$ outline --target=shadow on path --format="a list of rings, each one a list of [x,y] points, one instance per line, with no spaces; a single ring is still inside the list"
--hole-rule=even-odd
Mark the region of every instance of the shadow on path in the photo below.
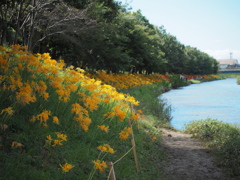
[[[162,135],[164,150],[167,157],[168,158],[167,163],[165,166],[165,176],[170,180],[227,180],[231,179],[226,177],[222,172],[221,168],[216,166],[213,162],[213,157],[211,154],[211,150],[203,145],[203,143],[195,139],[191,138],[191,135],[166,129],[162,129]]]

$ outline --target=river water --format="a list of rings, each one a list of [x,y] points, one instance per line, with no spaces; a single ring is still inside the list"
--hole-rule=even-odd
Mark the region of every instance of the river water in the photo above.
[[[240,85],[237,85],[237,78],[227,78],[229,79],[219,80],[197,84],[193,84],[188,86],[177,89],[172,90],[168,92],[164,93],[159,97],[165,101],[171,106],[172,110],[172,118],[171,125],[175,128],[179,130],[184,130],[184,124],[188,124],[191,120],[199,120],[208,118],[215,119],[231,124],[240,125]]]

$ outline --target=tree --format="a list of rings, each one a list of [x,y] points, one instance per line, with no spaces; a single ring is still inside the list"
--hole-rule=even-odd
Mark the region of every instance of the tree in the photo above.
[[[20,44],[28,46],[28,50],[32,50],[41,42],[48,37],[60,34],[64,37],[74,40],[73,36],[77,34],[81,34],[83,32],[89,32],[89,29],[96,26],[96,22],[87,17],[88,8],[81,10],[70,6],[62,0],[30,0],[26,1],[22,0],[8,0],[4,3],[1,3],[1,20],[3,24],[3,28],[1,30],[1,44],[7,41],[9,44],[16,43],[16,39],[19,39]],[[11,30],[15,32],[15,38],[10,39],[6,39],[6,30],[10,31]]]

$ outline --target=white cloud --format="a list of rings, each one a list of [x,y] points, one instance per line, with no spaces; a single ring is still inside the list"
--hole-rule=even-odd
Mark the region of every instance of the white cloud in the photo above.
[[[236,50],[232,49],[227,49],[223,50],[204,50],[202,51],[208,54],[214,58],[217,59],[230,59],[230,53],[232,53],[232,59],[236,59],[240,60],[240,49],[238,50],[234,49]]]

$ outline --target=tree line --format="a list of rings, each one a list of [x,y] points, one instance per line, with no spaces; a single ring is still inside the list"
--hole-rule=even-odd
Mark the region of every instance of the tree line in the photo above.
[[[215,74],[218,70],[218,63],[214,58],[194,47],[186,46],[179,42],[177,38],[166,31],[163,26],[158,27],[150,23],[148,19],[140,11],[132,12],[129,6],[113,0],[2,0],[0,3],[0,23],[2,24],[0,28],[0,41],[1,45],[17,44],[26,45],[29,51],[42,53],[49,52],[54,59],[64,59],[66,63],[93,71],[100,70],[116,73],[124,72],[135,73],[145,73],[149,74],[153,73],[194,74]]]

